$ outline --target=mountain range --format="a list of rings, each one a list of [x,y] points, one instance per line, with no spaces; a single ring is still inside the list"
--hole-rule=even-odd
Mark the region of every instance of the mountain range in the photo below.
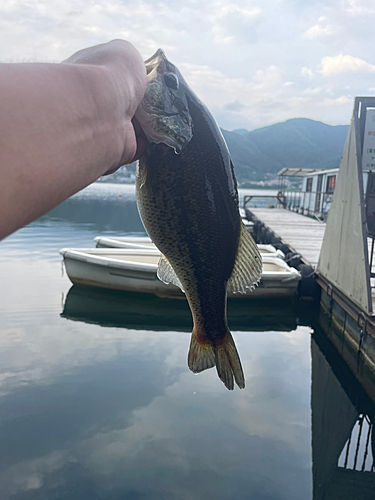
[[[237,179],[239,183],[246,181],[258,181],[276,177],[279,170],[285,167],[296,168],[320,168],[327,169],[339,167],[343,149],[348,129],[346,125],[331,126],[320,122],[302,118],[296,118],[280,123],[254,130],[249,132],[243,129],[229,131],[222,129],[223,135],[227,143],[233,162]]]
[[[250,131],[243,129],[229,131],[221,129],[230,151],[238,183],[240,184],[276,179],[278,171],[285,167],[296,168],[316,168],[329,169],[339,167],[343,149],[348,129],[347,125],[330,126],[321,122],[303,118],[296,118],[280,123]],[[102,178],[103,180],[111,182],[133,182],[131,174],[135,172],[135,163],[125,168],[123,167],[111,176]]]

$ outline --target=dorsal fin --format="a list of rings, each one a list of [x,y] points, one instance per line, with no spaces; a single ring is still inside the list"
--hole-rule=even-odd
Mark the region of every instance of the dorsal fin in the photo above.
[[[235,293],[246,293],[249,289],[252,290],[257,286],[261,278],[262,270],[262,259],[260,253],[256,244],[243,223],[241,223],[240,235],[234,267],[228,282],[228,291]]]
[[[160,259],[158,264],[157,277],[163,282],[167,284],[172,284],[178,287],[185,293],[184,289],[179,279],[176,274],[171,265],[163,254]]]

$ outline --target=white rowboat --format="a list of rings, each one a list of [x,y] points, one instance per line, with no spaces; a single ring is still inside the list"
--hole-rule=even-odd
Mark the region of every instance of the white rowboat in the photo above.
[[[166,284],[157,279],[157,270],[159,259],[161,254],[157,249],[149,248],[121,249],[110,248],[82,249],[70,249],[66,248],[59,251],[63,257],[67,274],[74,285],[90,286],[109,289],[152,294],[163,297],[185,297],[182,291],[177,287],[171,284]],[[253,292],[249,291],[245,294],[230,294],[233,298],[274,297],[292,296],[296,291],[301,274],[295,269],[288,266],[285,261],[277,257],[267,257],[262,255],[263,261],[263,272],[260,284]]]

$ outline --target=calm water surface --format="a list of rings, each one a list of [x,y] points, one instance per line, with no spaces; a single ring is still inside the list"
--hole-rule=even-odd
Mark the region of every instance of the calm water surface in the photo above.
[[[246,378],[246,390],[227,391],[213,369],[196,376],[189,371],[186,360],[190,339],[191,318],[186,302],[72,287],[62,269],[59,249],[63,247],[93,247],[96,235],[144,234],[134,201],[134,186],[96,184],[65,202],[48,214],[0,243],[0,500],[59,499],[69,500],[208,499],[301,500],[313,497],[313,476],[322,485],[332,474],[332,464],[324,463],[324,425],[314,423],[314,415],[327,414],[323,403],[328,379],[339,395],[343,390],[314,339],[313,329],[302,325],[293,302],[229,303],[229,321],[241,358]],[[347,399],[343,404],[353,407],[348,433],[337,446],[333,467],[337,467],[340,454],[360,413]],[[314,484],[314,499],[326,498]]]

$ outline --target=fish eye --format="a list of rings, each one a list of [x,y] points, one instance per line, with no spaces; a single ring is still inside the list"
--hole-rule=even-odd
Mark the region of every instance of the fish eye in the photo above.
[[[177,90],[179,86],[179,84],[177,76],[171,73],[164,75],[164,81],[167,87],[171,89]]]

